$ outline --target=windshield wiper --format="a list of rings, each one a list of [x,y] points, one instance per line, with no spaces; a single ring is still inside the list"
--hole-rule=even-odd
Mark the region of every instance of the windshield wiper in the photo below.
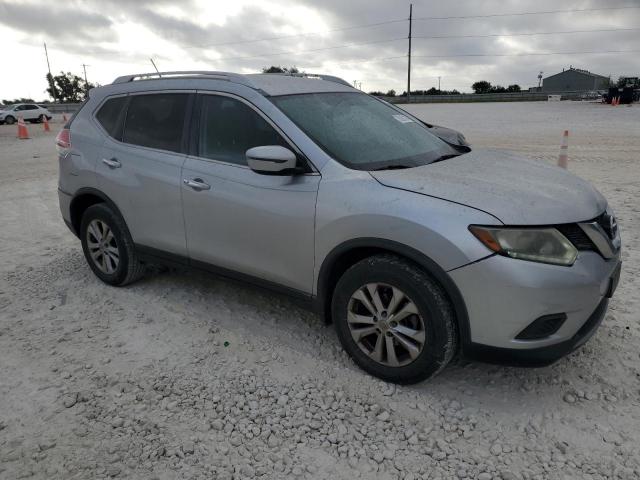
[[[459,153],[455,154],[446,154],[439,157],[432,161],[431,163],[435,163],[441,161],[453,158],[462,155]]]
[[[389,170],[404,169],[411,168],[410,166],[402,164],[394,164],[385,166],[373,169],[374,171]]]

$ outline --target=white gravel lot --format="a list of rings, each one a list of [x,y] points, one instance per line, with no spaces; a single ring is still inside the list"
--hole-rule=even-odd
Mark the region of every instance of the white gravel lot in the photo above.
[[[53,145],[55,132],[44,134],[39,125],[29,125],[32,140],[15,140],[16,127],[0,126],[0,478],[77,479],[110,478],[173,479],[315,478],[326,479],[591,479],[640,477],[640,346],[638,275],[640,271],[640,106],[614,107],[578,102],[414,105],[408,108],[428,121],[462,130],[473,145],[508,149],[545,161],[556,161],[563,129],[570,129],[569,169],[593,182],[606,195],[617,214],[623,237],[623,275],[602,327],[588,345],[552,366],[541,369],[513,369],[459,360],[430,382],[402,388],[380,382],[358,370],[340,348],[332,327],[287,300],[263,291],[189,271],[174,271],[150,275],[128,288],[113,288],[100,283],[85,264],[79,242],[62,223],[57,204],[57,162]]]

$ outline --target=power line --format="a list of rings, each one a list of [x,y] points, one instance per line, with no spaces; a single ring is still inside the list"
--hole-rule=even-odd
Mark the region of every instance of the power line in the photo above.
[[[583,30],[562,31],[548,32],[530,32],[516,33],[494,34],[468,35],[440,35],[418,36],[414,35],[413,38],[426,39],[441,39],[464,38],[480,38],[503,37],[528,36],[546,35],[565,34],[592,33],[626,31],[633,31],[640,30],[640,27],[633,27],[631,28],[617,28],[605,29]]]
[[[406,40],[406,36],[401,38],[397,38],[356,43],[337,45],[306,50],[290,51],[285,51],[272,53],[268,53],[246,56],[225,57],[215,58],[216,61],[260,58],[283,55],[291,55],[329,50],[375,44],[386,43],[403,40]]]
[[[335,32],[374,27],[384,25],[404,22],[409,21],[406,19],[393,20],[373,23],[356,25],[313,32],[270,37],[256,39],[235,41],[224,42],[199,46],[185,47],[186,48],[208,48],[220,46],[235,45],[241,44],[256,43],[260,42],[293,38],[305,36],[312,36]]]
[[[430,17],[417,17],[413,20],[446,20],[463,19],[484,18],[503,17],[518,16],[539,15],[565,13],[574,13],[598,11],[632,9],[638,9],[640,6],[633,6],[608,7],[575,9],[555,10],[508,13],[501,13],[478,15],[450,16],[442,16],[438,17],[434,16]]]
[[[466,57],[509,57],[532,56],[564,55],[591,54],[607,54],[630,53],[638,53],[640,50],[609,50],[607,51],[576,51],[554,52],[535,52],[527,53],[505,54],[465,54],[443,55],[414,55],[414,57],[425,58],[443,58]]]
[[[608,51],[584,51],[562,52],[547,52],[533,53],[511,54],[470,54],[448,55],[416,55],[412,54],[412,58],[441,58],[464,57],[490,57],[494,56],[499,57],[540,56],[554,55],[587,54],[611,54],[634,53],[640,53],[640,50],[610,50]],[[340,66],[384,61],[398,59],[405,59],[407,55],[401,55],[397,56],[383,57],[364,59],[357,59],[349,61],[343,61],[333,64]],[[303,66],[310,69],[323,67],[322,65]]]
[[[260,38],[256,39],[232,41],[197,46],[183,47],[186,48],[209,48],[223,46],[245,44],[309,36],[321,35],[327,33],[375,27],[390,24],[409,22],[407,18],[365,24],[361,24],[313,32]],[[479,15],[428,17],[422,17],[412,18],[415,20],[446,20],[461,19],[484,18],[534,15],[552,14],[561,13],[573,13],[612,10],[635,9],[640,8],[640,6],[622,6],[618,7],[609,7],[557,10],[526,12],[506,13],[502,13]]]
[[[346,48],[376,44],[387,43],[407,40],[405,36],[396,38],[355,43],[336,45],[311,49],[292,51],[294,50],[243,56],[222,57],[214,59],[217,61],[262,58],[284,55],[295,55],[305,53],[309,53]],[[481,38],[511,36],[523,36],[546,35],[559,34],[582,33],[590,33],[620,31],[629,31],[640,30],[640,26],[631,28],[623,28],[567,31],[549,32],[533,32],[502,34],[467,35],[419,36],[412,35],[412,38],[428,39],[467,38]]]

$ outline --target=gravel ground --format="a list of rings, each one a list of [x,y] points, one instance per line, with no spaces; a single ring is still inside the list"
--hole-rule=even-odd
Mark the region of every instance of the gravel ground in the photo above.
[[[640,331],[638,320],[640,153],[640,107],[613,107],[587,103],[556,102],[548,103],[413,105],[409,109],[429,121],[463,130],[472,144],[513,150],[544,161],[556,161],[562,130],[570,129],[570,169],[593,182],[608,198],[617,213],[623,236],[625,262],[620,286],[600,331],[584,348],[544,369],[513,369],[458,360],[430,382],[403,388],[380,382],[357,369],[340,348],[332,328],[287,300],[262,291],[189,271],[172,271],[151,275],[128,288],[112,288],[100,283],[86,266],[79,243],[65,227],[58,212],[56,189],[57,162],[53,147],[54,132],[45,134],[39,125],[29,126],[32,140],[15,140],[16,127],[0,126],[0,452],[0,478],[79,479],[99,478],[186,479],[302,478],[341,479],[591,479],[640,477]]]

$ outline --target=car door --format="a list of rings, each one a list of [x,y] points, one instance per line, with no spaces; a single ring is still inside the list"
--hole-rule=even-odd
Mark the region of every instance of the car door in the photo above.
[[[16,119],[17,120],[20,116],[25,121],[29,119],[28,117],[28,113],[26,110],[26,105],[19,105],[14,108],[14,112]]]
[[[263,145],[281,145],[296,151],[300,162],[307,162],[264,115],[249,103],[239,98],[223,94],[200,94],[194,114],[194,155],[188,156],[182,169],[183,187],[183,206],[189,256],[194,264],[213,265],[288,287],[309,294],[312,290],[314,260],[314,225],[316,200],[320,176],[316,173],[293,175],[261,175],[248,168],[245,157],[246,149]]]
[[[96,120],[102,124],[106,138],[96,165],[96,171],[99,189],[113,200],[122,213],[135,243],[138,247],[176,254],[186,258],[186,245],[181,200],[181,170],[185,157],[185,130],[186,112],[193,97],[188,93],[145,93],[125,97],[113,97],[101,105],[96,114]]]
[[[40,114],[39,111],[38,107],[35,105],[28,104],[24,106],[25,108],[23,113],[24,115],[24,119],[27,120],[34,120],[38,118]]]

